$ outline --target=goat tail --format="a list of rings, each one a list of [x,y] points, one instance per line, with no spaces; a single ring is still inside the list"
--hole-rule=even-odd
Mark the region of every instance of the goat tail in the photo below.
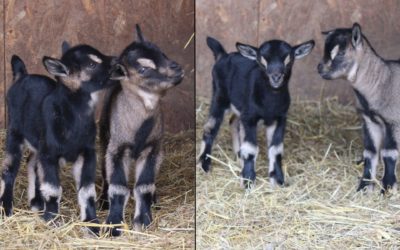
[[[24,63],[21,58],[16,55],[13,55],[11,61],[12,70],[13,76],[13,80],[14,82],[21,78],[23,76],[27,74],[28,74]]]
[[[218,42],[215,38],[209,37],[207,37],[207,44],[208,46],[212,51],[216,61],[220,59],[223,55],[227,54],[227,53],[219,41]]]

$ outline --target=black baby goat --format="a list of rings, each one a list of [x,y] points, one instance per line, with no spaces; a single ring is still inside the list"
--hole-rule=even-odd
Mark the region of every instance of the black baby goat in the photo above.
[[[28,74],[22,60],[17,56],[13,56],[11,62],[14,76],[13,83],[7,94],[8,114],[8,125],[5,154],[0,189],[0,200],[7,216],[12,214],[13,189],[15,180],[20,166],[20,162],[24,145],[28,148],[31,154],[28,162],[29,186],[28,196],[32,210],[44,210],[43,218],[47,220],[52,219],[59,211],[59,204],[62,192],[59,177],[59,166],[66,162],[74,162],[74,175],[78,192],[78,200],[81,210],[81,220],[97,222],[95,206],[95,176],[96,160],[95,147],[96,127],[94,117],[94,109],[96,104],[98,91],[111,85],[109,78],[114,60],[110,57],[87,45],[81,45],[70,48],[68,44],[63,43],[63,54],[60,60],[48,57],[43,57],[43,62],[48,72],[56,77],[56,81],[42,75]],[[97,232],[97,227],[91,230]]]
[[[207,43],[213,53],[216,60],[212,73],[213,79],[212,89],[213,90],[209,117],[204,127],[203,139],[198,159],[198,163],[204,171],[209,172],[211,161],[210,157],[212,145],[217,134],[225,113],[230,109],[233,113],[230,123],[232,131],[234,152],[240,157],[243,170],[241,174],[244,187],[249,188],[254,184],[256,176],[255,169],[255,161],[258,153],[257,140],[257,123],[262,120],[266,128],[269,163],[269,177],[273,186],[276,182],[281,185],[285,182],[281,162],[283,151],[283,143],[287,114],[290,103],[289,89],[288,85],[294,60],[308,55],[314,47],[314,41],[309,41],[293,47],[284,41],[278,40],[265,41],[259,48],[239,43],[235,44],[239,52],[228,54],[217,40],[209,37]]]

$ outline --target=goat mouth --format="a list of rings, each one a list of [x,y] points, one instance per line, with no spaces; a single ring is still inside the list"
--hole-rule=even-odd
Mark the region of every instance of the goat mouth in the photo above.
[[[277,89],[281,87],[282,85],[283,80],[282,82],[282,80],[278,81],[271,81],[270,79],[270,85],[272,88]]]
[[[328,80],[332,80],[333,78],[329,72],[319,72],[319,74],[323,79]]]
[[[181,83],[182,80],[184,76],[184,72],[181,72],[169,78],[171,82],[175,85],[179,85],[177,84]]]

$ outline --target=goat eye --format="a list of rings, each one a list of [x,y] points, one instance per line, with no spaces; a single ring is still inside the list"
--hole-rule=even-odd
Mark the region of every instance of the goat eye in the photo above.
[[[138,69],[138,73],[143,74],[149,70],[151,68],[145,67],[141,67]]]
[[[88,66],[91,70],[92,69],[96,68],[97,64],[91,61],[92,62],[89,62]]]

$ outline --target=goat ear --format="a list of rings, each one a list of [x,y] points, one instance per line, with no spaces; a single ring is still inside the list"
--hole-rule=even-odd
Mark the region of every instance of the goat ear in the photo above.
[[[42,61],[47,71],[51,74],[55,76],[57,76],[64,77],[69,75],[69,71],[68,69],[60,60],[45,56]]]
[[[136,24],[136,40],[140,42],[142,42],[146,41],[146,40],[143,35],[140,27],[139,24]]]
[[[325,36],[328,36],[332,34],[335,30],[330,30],[328,31],[322,31],[321,34]]]
[[[251,60],[257,60],[257,51],[258,49],[252,46],[244,44],[238,42],[237,44],[236,42],[236,47],[238,51],[239,51],[241,55]]]
[[[117,64],[113,67],[110,78],[112,80],[121,80],[127,78],[128,75],[127,72],[126,68],[122,65],[121,64]]]
[[[311,40],[296,46],[293,49],[294,51],[294,55],[295,59],[299,59],[304,57],[308,55],[312,50],[313,49],[315,44],[314,40]]]
[[[64,55],[66,51],[67,51],[71,48],[70,44],[66,41],[63,41],[62,46],[62,55]]]
[[[362,36],[361,27],[358,23],[354,23],[352,29],[352,36],[351,41],[354,48],[356,48],[362,45]]]

